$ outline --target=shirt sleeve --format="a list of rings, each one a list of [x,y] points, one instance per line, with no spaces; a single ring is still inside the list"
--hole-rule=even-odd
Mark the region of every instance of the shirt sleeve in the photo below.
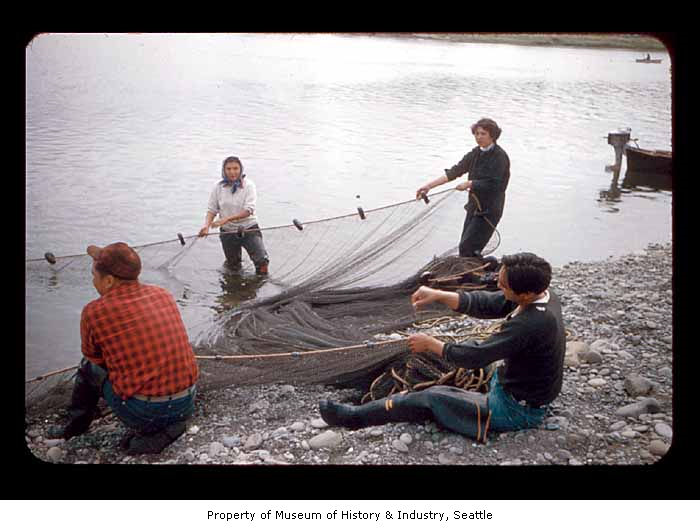
[[[217,215],[220,211],[220,209],[218,197],[218,193],[219,185],[215,186],[210,195],[208,203],[208,211]]]
[[[468,292],[462,291],[458,291],[459,303],[456,311],[463,314],[477,318],[484,319],[504,318],[516,308],[517,304],[506,299],[502,291],[496,291],[492,292],[484,291],[474,291]]]
[[[89,306],[85,306],[82,310],[80,324],[81,342],[81,350],[84,356],[93,363],[100,364],[104,362],[102,354],[99,347],[95,342],[93,330],[89,323]]]
[[[500,330],[482,342],[470,341],[457,344],[445,344],[443,348],[443,354],[446,359],[463,368],[482,368],[497,360],[506,359],[522,351],[528,347],[530,334],[525,324],[519,319],[515,318],[504,322]]]
[[[253,181],[248,181],[244,189],[246,193],[242,209],[248,211],[251,215],[255,215],[256,208],[257,194],[256,187]]]
[[[477,151],[473,150],[468,153],[455,165],[448,169],[445,169],[445,173],[448,179],[448,181],[452,181],[458,177],[463,175],[469,171],[473,165],[474,159]]]

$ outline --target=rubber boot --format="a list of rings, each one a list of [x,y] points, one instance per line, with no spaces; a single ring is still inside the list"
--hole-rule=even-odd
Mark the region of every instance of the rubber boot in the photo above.
[[[432,414],[429,408],[426,408],[421,399],[416,399],[419,393],[412,394],[400,394],[377,400],[359,406],[355,406],[336,403],[328,400],[323,400],[319,403],[320,415],[329,426],[342,426],[352,430],[374,425],[379,425],[396,422],[420,422],[432,418]]]
[[[180,421],[167,426],[165,429],[154,433],[142,434],[135,434],[127,443],[121,446],[129,455],[148,454],[157,454],[173,442],[185,432],[186,426],[186,421]]]
[[[67,440],[87,431],[97,412],[97,406],[101,393],[101,387],[106,377],[106,371],[83,359],[77,371],[70,402],[68,409],[68,421],[63,427],[55,426],[48,429],[47,436],[51,438],[62,438]]]

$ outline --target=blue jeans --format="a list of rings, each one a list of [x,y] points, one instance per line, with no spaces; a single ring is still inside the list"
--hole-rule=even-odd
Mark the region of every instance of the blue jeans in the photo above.
[[[133,397],[124,400],[114,392],[111,382],[107,379],[102,386],[102,393],[105,400],[120,420],[124,422],[127,426],[141,433],[151,433],[159,431],[172,424],[187,419],[193,414],[196,391],[195,387],[189,395],[168,401],[160,402],[150,402],[137,399]]]
[[[535,408],[520,404],[509,394],[505,390],[498,379],[498,373],[496,370],[493,375],[490,385],[490,389],[487,398],[488,406],[491,412],[490,428],[495,431],[512,431],[537,427],[542,421],[546,413],[546,407]]]
[[[241,249],[245,248],[251,260],[255,265],[257,270],[261,265],[269,263],[269,259],[263,241],[262,233],[258,225],[253,225],[244,232],[242,236],[235,232],[220,230],[220,239],[225,256],[228,263],[229,267],[236,269],[241,267],[242,256]]]

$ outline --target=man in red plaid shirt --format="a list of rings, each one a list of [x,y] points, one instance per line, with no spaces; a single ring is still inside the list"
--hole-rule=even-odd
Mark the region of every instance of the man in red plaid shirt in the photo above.
[[[93,285],[101,296],[83,307],[80,326],[83,358],[78,369],[69,408],[69,421],[64,427],[49,429],[49,436],[68,439],[87,431],[97,411],[98,400],[101,396],[131,431],[121,444],[128,454],[158,453],[184,432],[187,420],[194,412],[195,386],[199,371],[181,316],[172,295],[163,288],[139,283],[141,262],[138,254],[125,243],[118,242],[105,247],[89,246],[87,252],[93,259]]]

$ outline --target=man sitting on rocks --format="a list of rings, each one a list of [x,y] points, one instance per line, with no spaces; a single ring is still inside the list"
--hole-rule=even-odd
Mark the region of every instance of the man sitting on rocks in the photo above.
[[[498,276],[499,291],[448,292],[421,286],[412,296],[411,300],[416,310],[436,301],[467,315],[483,319],[505,318],[500,330],[482,342],[470,341],[458,344],[448,344],[422,333],[411,335],[408,339],[410,350],[414,353],[430,352],[443,357],[457,366],[472,369],[483,368],[496,361],[504,361],[493,374],[488,394],[468,391],[456,387],[437,385],[424,390],[394,395],[359,406],[340,404],[325,400],[320,402],[320,413],[326,424],[354,429],[383,423],[433,420],[443,427],[485,442],[489,427],[495,431],[513,431],[537,426],[544,418],[546,406],[555,399],[561,390],[566,342],[559,301],[555,293],[548,289],[551,277],[551,265],[543,259],[531,253],[521,253],[503,257]]]
[[[158,453],[184,432],[187,418],[194,412],[195,386],[199,371],[181,316],[172,295],[163,288],[140,283],[138,279],[141,269],[140,256],[125,243],[119,242],[103,247],[89,246],[87,252],[93,259],[92,273],[94,287],[101,296],[83,307],[80,324],[83,358],[77,371],[68,412],[69,420],[65,426],[49,428],[48,437],[68,439],[86,432],[96,415],[99,398],[103,397],[113,411],[131,430],[120,445],[129,454]]]

